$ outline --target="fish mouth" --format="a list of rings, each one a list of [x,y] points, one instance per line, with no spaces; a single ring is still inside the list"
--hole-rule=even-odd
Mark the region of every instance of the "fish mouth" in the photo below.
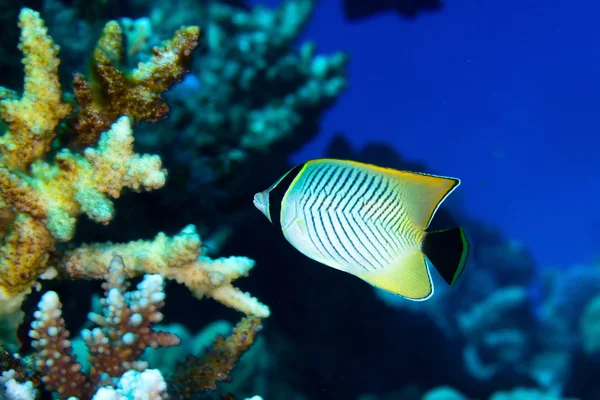
[[[253,201],[254,206],[258,208],[259,202],[259,197],[260,193],[256,193],[254,196]]]
[[[253,200],[254,206],[260,211],[270,220],[271,220],[269,213],[268,206],[268,192],[264,191],[255,194]]]
[[[253,203],[255,207],[262,211],[261,208],[263,208],[265,203],[264,200],[264,196],[263,192],[260,192],[255,194],[253,199]]]

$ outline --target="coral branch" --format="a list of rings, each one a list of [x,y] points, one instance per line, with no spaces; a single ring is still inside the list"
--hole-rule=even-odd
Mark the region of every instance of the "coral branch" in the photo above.
[[[44,271],[49,256],[49,252],[54,249],[54,243],[48,232],[41,223],[26,214],[19,214],[14,221],[8,234],[4,239],[0,248],[0,287],[4,292],[13,295],[26,291],[30,286],[30,282],[36,279]]]
[[[254,265],[253,261],[244,257],[233,257],[214,260],[201,256],[201,242],[194,226],[190,224],[172,239],[160,232],[152,241],[137,241],[123,244],[105,243],[96,243],[83,245],[76,249],[65,252],[54,264],[56,269],[70,278],[98,279],[114,254],[120,254],[128,266],[127,271],[128,276],[133,277],[147,273],[157,273],[167,279],[172,279],[187,286],[197,298],[207,296],[248,315],[254,315],[262,318],[270,315],[269,308],[247,293],[241,291],[233,286],[232,282],[239,277],[246,276]]]
[[[24,54],[25,77],[24,94],[20,99],[5,99],[0,102],[0,110],[2,117],[7,123],[9,128],[5,135],[0,138],[0,150],[2,154],[2,164],[15,170],[23,170],[34,161],[44,156],[50,149],[50,144],[56,135],[54,130],[60,121],[70,113],[71,107],[61,101],[61,88],[58,79],[58,48],[47,34],[47,30],[38,13],[29,9],[23,9],[19,16],[19,26],[21,30],[21,37],[19,48]]]
[[[129,369],[134,369],[140,371],[147,368],[147,364],[138,360],[146,347],[166,347],[179,345],[179,338],[173,334],[153,331],[150,325],[160,322],[163,316],[159,309],[164,305],[163,278],[159,275],[146,275],[144,279],[137,287],[137,291],[126,293],[127,286],[125,266],[121,257],[115,256],[110,264],[106,281],[103,285],[105,292],[105,297],[102,301],[104,313],[100,315],[93,313],[89,314],[89,319],[100,327],[90,330],[84,330],[81,335],[91,351],[90,361],[92,366],[91,373],[92,382],[99,383],[104,373],[114,377],[120,376]]]
[[[192,50],[197,46],[200,32],[198,27],[181,27],[173,37],[154,50],[154,56],[129,74],[118,69],[124,53],[121,28],[115,21],[107,24],[94,52],[92,63],[93,76],[89,82],[79,75],[75,80],[75,98],[80,103],[71,125],[75,128],[75,142],[89,147],[83,149],[61,148],[63,137],[55,141],[57,125],[72,111],[63,101],[58,78],[58,47],[54,45],[38,13],[24,8],[20,15],[19,25],[22,32],[20,48],[25,55],[25,88],[22,96],[0,87],[0,113],[8,128],[0,138],[0,317],[4,327],[14,328],[22,320],[21,303],[40,278],[100,279],[105,277],[108,263],[116,267],[109,270],[106,305],[109,314],[90,317],[100,327],[84,334],[94,357],[94,367],[119,376],[127,369],[140,367],[136,360],[146,346],[171,345],[175,342],[170,335],[151,332],[149,324],[160,320],[163,278],[185,284],[198,299],[207,296],[249,315],[267,317],[270,309],[250,295],[233,286],[233,280],[248,274],[255,262],[243,257],[213,260],[201,256],[200,239],[192,225],[173,238],[160,233],[153,241],[140,241],[123,244],[88,244],[75,249],[56,246],[58,242],[69,242],[74,238],[77,219],[83,214],[97,223],[108,224],[114,216],[113,199],[119,197],[125,188],[137,192],[162,188],[168,176],[159,156],[135,154],[131,125],[143,120],[154,122],[165,117],[168,107],[160,96],[187,72]],[[62,395],[90,394],[71,352],[57,295],[49,293],[44,296],[32,330],[39,356],[38,368]],[[123,294],[125,277],[145,275],[144,281],[133,294]],[[97,385],[101,379],[100,373],[93,369],[90,386]],[[111,258],[119,253],[123,254],[129,268]],[[136,301],[144,302],[144,310],[137,310]],[[114,270],[124,275],[116,279]]]
[[[229,374],[242,354],[253,344],[257,333],[262,329],[261,320],[255,317],[245,317],[235,327],[231,335],[226,338],[219,336],[211,348],[207,349],[200,357],[190,357],[183,363],[178,366],[177,371],[169,385],[175,399],[187,399],[202,391],[215,390],[217,382],[230,380]]]
[[[185,27],[178,30],[172,39],[163,43],[161,47],[154,49],[154,57],[146,63],[142,63],[130,74],[126,74],[119,70],[118,66],[124,53],[122,31],[118,23],[113,21],[107,24],[93,54],[92,83],[86,81],[82,75],[76,75],[74,80],[75,96],[80,106],[79,112],[72,124],[75,130],[74,142],[79,145],[87,146],[96,143],[101,132],[105,131],[120,115],[127,115],[134,125],[142,121],[156,122],[166,117],[169,108],[160,96],[171,86],[179,81],[189,68],[191,52],[197,46],[200,34],[199,27]]]
[[[36,368],[43,376],[42,381],[49,390],[57,391],[60,398],[66,398],[72,396],[79,398],[90,395],[92,387],[85,374],[81,373],[81,364],[76,361],[69,338],[69,332],[62,317],[62,305],[56,292],[50,291],[43,295],[39,303],[38,310],[34,314],[35,320],[31,325],[30,336],[33,340],[32,344],[36,351]]]
[[[152,325],[162,320],[162,314],[159,310],[164,304],[163,279],[158,275],[146,275],[135,291],[126,293],[127,285],[125,271],[125,266],[121,257],[115,256],[109,265],[104,286],[106,296],[102,301],[103,315],[91,313],[88,318],[98,327],[82,331],[82,337],[88,346],[90,354],[91,369],[89,377],[81,371],[82,367],[75,358],[62,315],[60,302],[56,292],[50,291],[44,294],[34,315],[30,333],[36,353],[36,368],[42,375],[42,381],[47,389],[56,391],[60,398],[72,396],[82,399],[89,399],[99,386],[110,386],[115,383],[109,378],[121,378],[119,385],[125,385],[123,378],[135,371],[145,371],[148,363],[139,360],[146,347],[167,347],[179,344],[179,338],[175,334],[152,331]]]
[[[53,238],[59,241],[69,241],[74,235],[76,217],[81,213],[85,213],[90,219],[103,224],[108,224],[114,215],[113,205],[106,195],[117,198],[124,186],[136,191],[157,189],[164,185],[166,178],[166,170],[162,169],[161,160],[156,156],[138,155],[133,152],[133,136],[128,118],[123,116],[103,135],[96,149],[90,148],[86,149],[84,157],[65,149],[58,153],[54,165],[40,160],[31,165],[31,174],[12,172],[0,166],[0,188],[8,203],[18,210],[41,220],[46,226]]]

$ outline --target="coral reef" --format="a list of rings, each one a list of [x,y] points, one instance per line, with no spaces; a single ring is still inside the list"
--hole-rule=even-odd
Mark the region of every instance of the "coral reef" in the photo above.
[[[108,22],[92,55],[90,79],[76,73],[74,80],[74,97],[65,96],[59,82],[59,48],[53,41],[37,11],[25,8],[18,14],[21,33],[19,48],[24,53],[25,83],[22,95],[4,88],[0,91],[0,113],[6,125],[0,143],[0,312],[4,345],[16,344],[15,330],[24,316],[19,306],[41,279],[105,279],[101,313],[90,313],[88,317],[93,326],[80,332],[88,348],[86,370],[76,358],[62,312],[62,306],[56,291],[47,291],[41,298],[30,332],[34,353],[23,358],[2,348],[0,359],[2,373],[0,394],[10,398],[34,398],[38,393],[53,392],[60,398],[166,398],[168,391],[167,381],[184,382],[201,373],[203,379],[190,386],[196,392],[216,389],[216,382],[227,379],[237,360],[252,344],[261,326],[260,318],[270,315],[269,308],[231,283],[236,279],[247,275],[255,262],[245,257],[210,259],[202,254],[202,243],[194,225],[189,225],[172,238],[160,232],[154,239],[120,243],[72,243],[81,215],[99,224],[108,225],[116,215],[113,199],[119,199],[125,190],[136,192],[156,190],[166,185],[167,173],[159,156],[135,153],[132,126],[142,121],[155,122],[164,118],[169,110],[161,95],[188,72],[192,51],[197,47],[200,31],[196,26],[181,27],[171,39],[153,49],[154,55],[131,71],[122,71],[122,59],[125,48],[121,26],[115,21]],[[167,278],[184,284],[196,298],[210,297],[249,316],[239,323],[230,337],[217,339],[212,349],[191,363],[182,365],[176,374],[151,368],[142,357],[144,349],[179,345],[180,339],[172,333],[153,331],[152,325],[161,321],[165,295],[163,289]],[[127,279],[143,276],[135,291],[127,292]]]
[[[160,310],[164,303],[164,278],[157,274],[145,274],[135,291],[129,291],[125,264],[120,256],[114,256],[108,268],[103,286],[106,295],[102,300],[102,314],[90,313],[88,317],[93,326],[81,332],[81,337],[88,347],[87,371],[74,355],[70,334],[66,328],[60,300],[55,292],[49,291],[43,295],[34,316],[29,334],[33,341],[34,353],[22,360],[9,357],[1,361],[0,367],[4,372],[0,381],[4,388],[4,394],[10,398],[18,398],[8,394],[17,391],[28,392],[23,398],[34,399],[38,392],[53,392],[60,398],[99,399],[109,395],[118,396],[108,398],[168,398],[186,398],[204,391],[214,390],[216,381],[225,381],[238,359],[252,344],[261,327],[260,319],[253,317],[243,318],[228,338],[219,337],[210,349],[200,357],[184,362],[175,373],[150,368],[149,363],[141,358],[146,348],[166,347],[180,345],[180,339],[172,333],[155,331],[152,326],[164,319]],[[180,397],[183,390],[187,397]]]
[[[158,131],[141,132],[139,140],[150,152],[160,148],[174,181],[180,182],[186,194],[200,204],[203,210],[211,210],[215,218],[210,227],[223,227],[231,218],[225,210],[236,210],[253,190],[257,171],[264,171],[263,163],[273,166],[285,161],[287,156],[318,133],[320,118],[327,109],[334,104],[347,86],[346,70],[348,55],[343,52],[319,54],[313,42],[295,43],[313,13],[315,2],[311,0],[284,0],[273,9],[257,6],[246,10],[220,2],[182,2],[172,10],[164,10],[167,4],[157,4],[149,18],[153,27],[160,30],[192,15],[199,17],[206,28],[206,45],[202,54],[195,58],[190,72],[180,85],[165,95],[174,108],[165,124],[165,129],[178,131],[177,135],[162,134]],[[176,191],[164,191],[165,196],[179,196]],[[171,197],[170,202],[179,201]]]
[[[243,276],[247,276],[254,265],[253,261],[245,257],[235,257],[221,258],[213,260],[200,254],[200,239],[193,225],[189,225],[171,239],[161,232],[151,241],[137,241],[123,244],[103,243],[84,244],[72,250],[65,251],[56,265],[60,271],[73,278],[100,278],[103,271],[102,265],[107,265],[113,253],[122,254],[126,264],[133,266],[126,271],[130,278],[146,273],[158,273],[165,278],[174,280],[187,286],[197,298],[210,297],[225,305],[250,315],[266,318],[269,314],[269,308],[250,295],[233,286],[232,281]]]
[[[232,286],[231,281],[248,273],[253,265],[252,261],[242,257],[214,260],[201,256],[201,241],[192,225],[173,238],[160,234],[151,242],[138,241],[126,244],[86,244],[76,248],[57,245],[72,241],[79,216],[83,214],[96,223],[109,224],[115,213],[111,198],[119,198],[125,188],[137,192],[158,189],[165,184],[167,174],[158,156],[134,153],[131,125],[142,120],[155,121],[163,117],[168,109],[159,96],[186,72],[191,53],[197,45],[199,32],[197,27],[182,27],[171,40],[154,50],[154,57],[125,75],[115,67],[123,51],[120,28],[116,22],[109,22],[93,54],[93,75],[90,83],[78,74],[75,79],[75,114],[71,115],[72,105],[64,99],[58,79],[58,47],[53,42],[38,13],[24,8],[18,17],[21,30],[20,48],[24,54],[25,82],[23,95],[6,90],[1,91],[0,110],[8,129],[0,139],[0,209],[2,217],[0,236],[0,312],[13,328],[22,317],[18,307],[40,278],[98,279],[103,276],[110,258],[118,250],[130,266],[129,277],[154,272],[187,285],[197,297],[210,296],[223,303],[251,315],[268,316],[270,310],[254,298]],[[87,146],[81,151],[65,147],[67,137]],[[72,128],[66,130],[62,120],[67,121]]]
[[[181,25],[202,25],[202,44],[194,53],[183,81],[167,92],[155,92],[171,106],[169,117],[158,125],[140,124],[135,127],[136,149],[151,154],[160,154],[164,165],[168,166],[169,176],[164,189],[143,197],[153,218],[145,218],[135,200],[124,199],[119,206],[120,218],[136,222],[135,228],[121,229],[122,220],[106,229],[78,229],[77,240],[111,240],[130,241],[149,231],[165,230],[173,233],[193,220],[204,240],[206,256],[218,254],[231,231],[248,222],[245,206],[262,178],[273,179],[267,172],[285,163],[288,155],[318,134],[320,117],[344,92],[347,85],[347,54],[342,51],[320,54],[315,43],[307,41],[298,42],[318,3],[312,0],[283,0],[274,7],[244,5],[242,1],[198,1],[156,2],[152,1],[116,2],[107,14],[96,16],[95,23],[82,17],[81,5],[71,1],[45,0],[43,14],[55,39],[61,43],[61,73],[91,70],[86,80],[97,104],[110,105],[107,99],[117,99],[117,104],[128,95],[108,95],[94,87],[107,79],[112,88],[124,79],[112,67],[132,68],[139,63],[149,63],[155,55],[148,50],[155,46],[161,47],[160,40],[171,37],[173,31],[182,32]],[[90,64],[86,64],[83,57],[94,44],[88,38],[98,36],[107,17],[116,18],[124,35],[122,52],[110,51],[115,24],[105,25],[103,37],[95,47]],[[108,109],[96,120],[91,109],[89,118],[81,113],[68,119],[70,130],[65,134],[69,144],[85,143],[87,136],[72,129],[79,122],[96,121],[99,125],[108,114],[114,114]],[[88,102],[90,90],[79,91],[75,83],[75,93],[82,92],[80,103]],[[162,208],[183,210],[167,217],[161,212]],[[164,118],[161,101],[152,118]],[[101,79],[96,79],[97,72],[106,68],[109,73]],[[127,85],[138,87],[130,81],[133,73],[124,73]],[[133,126],[136,119],[129,115]]]
[[[119,9],[93,8],[80,1],[46,0],[40,7],[52,34],[51,38],[39,14],[29,9],[21,10],[18,23],[25,76],[23,90],[0,88],[0,338],[0,398],[58,397],[159,398],[221,397],[231,399],[258,393],[270,399],[346,398],[377,399],[425,399],[600,398],[597,376],[599,355],[600,282],[598,264],[539,270],[523,244],[461,214],[473,237],[472,267],[456,292],[439,285],[434,298],[424,303],[400,302],[337,274],[306,267],[309,262],[265,232],[247,212],[254,187],[261,187],[264,174],[287,169],[287,156],[318,133],[320,116],[345,91],[347,54],[318,54],[312,42],[295,43],[317,4],[310,0],[283,0],[276,8],[241,6],[237,0],[104,2]],[[405,169],[436,172],[399,158],[386,144],[372,144],[357,152],[337,138],[327,156],[355,159]],[[236,326],[220,323],[213,330],[224,336],[199,346],[198,331],[224,310],[209,302],[190,313],[185,302],[190,294],[198,299],[207,297],[245,315]],[[73,280],[104,280],[104,297],[80,330],[69,311],[82,311],[78,292],[84,284]],[[15,332],[26,312],[44,289],[31,329],[32,350],[25,341],[17,353]],[[249,275],[256,262],[260,264],[249,289],[267,299],[277,317],[255,342],[270,308],[237,286],[236,279]],[[444,208],[433,222],[449,227],[460,214]],[[164,312],[186,325],[157,326]],[[209,254],[240,254],[251,257],[208,258]],[[170,304],[163,304],[168,280],[176,282],[168,288]],[[127,292],[129,278],[140,284]],[[67,324],[80,334],[69,335]]]
[[[589,301],[582,313],[579,322],[579,328],[583,350],[590,355],[594,355],[599,353],[600,349],[600,296],[597,295]]]
[[[211,347],[205,351],[201,357],[190,357],[178,366],[176,373],[168,385],[173,388],[175,398],[187,399],[204,390],[215,390],[218,381],[225,381],[229,379],[229,374],[236,364],[241,355],[253,344],[256,333],[261,330],[261,322],[257,317],[243,319],[233,330],[232,334],[226,338],[219,336]]]
[[[140,63],[136,69],[127,75],[116,67],[122,64],[124,56],[123,32],[116,20],[107,23],[93,53],[91,70],[96,82],[88,83],[81,74],[76,74],[74,80],[75,97],[81,110],[73,119],[72,124],[75,130],[73,141],[82,147],[96,143],[101,132],[107,130],[120,115],[127,115],[134,124],[143,121],[156,122],[166,117],[170,107],[161,99],[161,94],[181,79],[184,74],[188,72],[192,51],[197,45],[199,37],[199,28],[194,26],[181,28],[174,35],[172,39],[153,49],[154,56],[146,62]]]
[[[516,388],[510,391],[499,391],[492,394],[489,398],[489,400],[578,400],[573,398],[561,396],[551,392],[546,392],[533,388]],[[469,398],[449,387],[439,387],[427,392],[422,398],[422,400],[467,400]]]
[[[490,296],[467,312],[458,315],[458,323],[461,331],[468,343],[463,352],[464,361],[470,373],[478,379],[488,379],[508,365],[517,367],[521,366],[525,372],[527,368],[527,358],[532,346],[527,335],[527,330],[520,321],[526,320],[525,316],[528,312],[528,295],[525,289],[517,286],[509,286],[493,292]],[[483,360],[493,360],[487,365]]]
[[[149,368],[147,364],[138,360],[146,347],[174,346],[179,344],[179,338],[169,333],[152,331],[152,324],[160,322],[163,316],[160,310],[164,303],[164,279],[159,275],[146,275],[135,292],[126,292],[127,284],[123,260],[119,257],[114,257],[108,268],[106,281],[103,285],[106,297],[102,300],[104,315],[91,313],[88,318],[98,327],[88,330],[84,330],[81,334],[89,349],[91,369],[88,376],[81,371],[81,364],[77,362],[72,353],[70,340],[61,311],[61,304],[56,293],[52,291],[46,292],[40,302],[30,333],[36,353],[36,367],[47,390],[56,391],[61,398],[73,396],[79,398],[89,398],[99,386],[105,386],[107,377],[120,377],[125,373],[133,369],[143,371]]]

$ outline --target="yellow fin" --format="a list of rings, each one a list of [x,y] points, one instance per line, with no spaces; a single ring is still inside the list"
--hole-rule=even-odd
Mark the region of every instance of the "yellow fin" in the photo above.
[[[397,262],[375,272],[357,275],[362,279],[374,286],[402,296],[411,300],[420,301],[428,299],[434,292],[433,285],[424,254],[420,252],[412,252],[407,255]]]
[[[384,169],[387,174],[395,179],[398,184],[398,189],[403,199],[408,219],[418,228],[424,230],[429,226],[430,222],[439,206],[452,191],[460,185],[460,179],[420,173],[388,169]]]
[[[360,168],[364,168],[391,178],[397,183],[397,188],[407,209],[406,211],[409,221],[418,229],[425,230],[429,225],[438,207],[453,190],[461,184],[460,179],[423,173],[405,171],[347,160],[348,161],[340,161]]]

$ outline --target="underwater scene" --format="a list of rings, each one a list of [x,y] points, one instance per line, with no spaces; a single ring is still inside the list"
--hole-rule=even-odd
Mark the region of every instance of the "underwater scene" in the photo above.
[[[0,8],[0,399],[138,400],[179,399],[264,400],[600,400],[600,188],[600,52],[599,3],[594,1],[286,0],[4,0]]]

